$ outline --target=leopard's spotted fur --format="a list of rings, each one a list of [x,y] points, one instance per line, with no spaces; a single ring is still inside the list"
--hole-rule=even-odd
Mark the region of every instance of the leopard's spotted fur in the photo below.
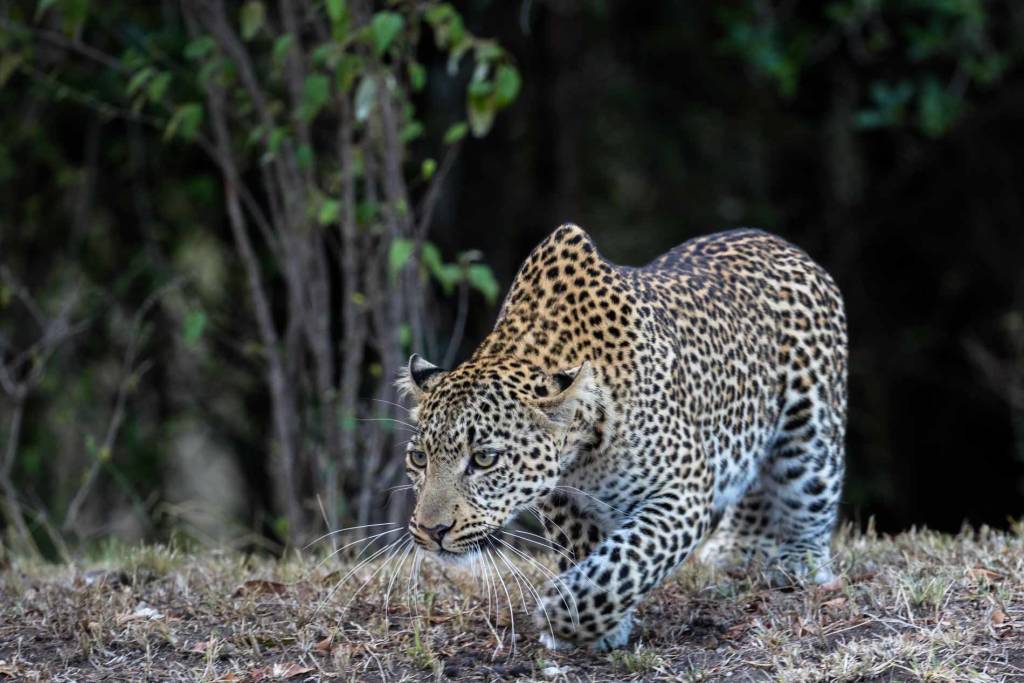
[[[540,510],[551,542],[568,549],[559,579],[549,587],[539,625],[559,640],[548,644],[585,643],[602,650],[628,641],[634,607],[718,527],[701,554],[713,560],[743,549],[758,549],[791,573],[829,579],[830,534],[836,520],[844,467],[847,343],[843,302],[833,280],[802,251],[769,233],[742,229],[690,240],[639,269],[605,261],[582,228],[561,226],[533,251],[517,275],[493,329],[469,361],[446,372],[414,356],[402,384],[417,400],[413,415],[420,431],[411,443],[407,466],[418,500],[410,528],[419,545],[451,555],[466,554],[495,539],[494,530],[531,505]]]

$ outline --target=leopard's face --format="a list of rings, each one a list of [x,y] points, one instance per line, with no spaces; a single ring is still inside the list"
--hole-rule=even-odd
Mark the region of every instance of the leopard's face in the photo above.
[[[569,420],[562,419],[577,393],[574,377],[551,376],[525,362],[512,359],[469,362],[447,373],[414,356],[407,375],[399,384],[419,401],[411,413],[418,429],[407,445],[405,465],[418,500],[408,527],[416,543],[451,560],[474,551],[513,516],[553,491],[560,473],[560,456],[566,445]]]

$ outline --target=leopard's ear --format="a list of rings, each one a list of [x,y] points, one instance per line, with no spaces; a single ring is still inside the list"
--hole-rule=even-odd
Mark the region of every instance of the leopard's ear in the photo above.
[[[434,388],[447,371],[427,361],[414,352],[409,359],[407,366],[401,370],[395,384],[402,394],[409,396],[418,401],[423,395]]]
[[[548,421],[556,426],[564,426],[571,422],[578,409],[595,410],[602,404],[601,393],[595,378],[593,368],[588,360],[577,367],[555,373],[552,378],[561,390],[554,394],[534,399],[532,403]]]

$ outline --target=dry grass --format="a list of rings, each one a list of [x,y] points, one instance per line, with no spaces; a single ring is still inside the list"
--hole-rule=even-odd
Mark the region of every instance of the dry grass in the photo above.
[[[307,555],[277,562],[232,554],[186,555],[160,547],[117,552],[106,561],[85,567],[16,564],[3,572],[0,588],[0,679],[207,681],[305,680],[380,681],[429,680],[483,681],[513,678],[581,681],[664,680],[882,681],[895,680],[962,681],[1024,680],[1024,534],[981,531],[953,536],[917,531],[886,539],[845,533],[836,540],[842,584],[807,590],[769,589],[755,577],[717,572],[691,562],[642,606],[630,648],[609,654],[546,651],[537,644],[537,632],[523,610],[523,597],[514,581],[509,584],[518,639],[513,651],[508,606],[502,587],[484,590],[467,574],[424,563],[417,591],[400,575],[384,608],[391,567],[379,572],[357,593],[358,586],[380,565],[370,565],[328,600],[324,599],[344,572]]]

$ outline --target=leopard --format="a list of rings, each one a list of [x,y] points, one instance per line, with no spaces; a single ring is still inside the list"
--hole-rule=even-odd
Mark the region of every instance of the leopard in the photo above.
[[[546,647],[609,650],[628,645],[638,605],[689,558],[719,565],[757,561],[802,585],[834,581],[831,535],[837,522],[844,475],[848,348],[844,301],[834,279],[803,250],[768,232],[744,227],[688,240],[641,267],[618,265],[603,257],[588,233],[572,223],[559,226],[529,254],[512,282],[492,329],[466,361],[446,370],[413,353],[396,383],[409,398],[415,433],[407,445],[405,466],[417,499],[407,529],[420,549],[455,563],[493,546],[496,534],[525,511],[535,511],[551,548],[559,549],[558,569],[538,592],[539,606],[533,618]]]

